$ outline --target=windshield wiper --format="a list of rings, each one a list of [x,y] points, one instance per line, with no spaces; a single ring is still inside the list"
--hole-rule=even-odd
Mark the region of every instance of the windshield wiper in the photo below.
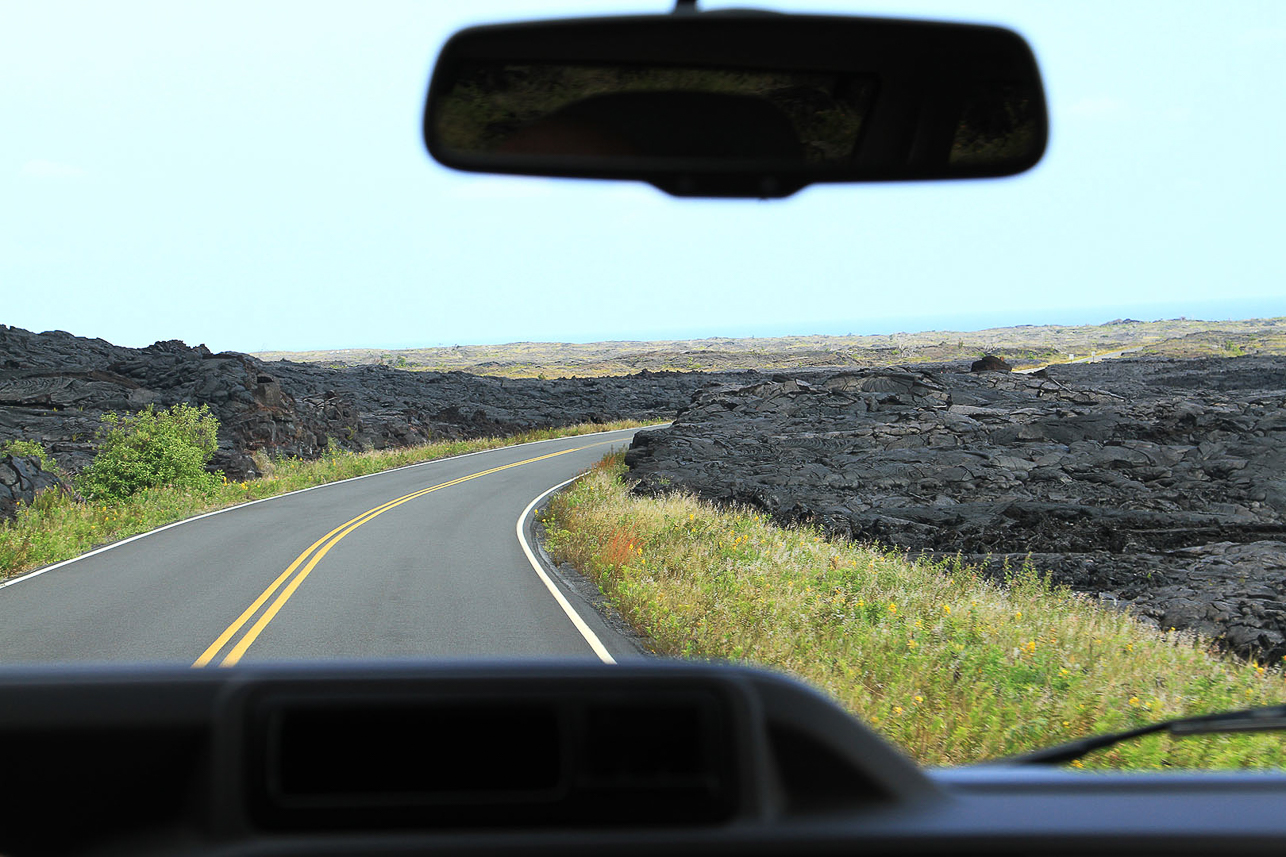
[[[1093,751],[1153,733],[1167,732],[1176,737],[1203,734],[1286,730],[1286,704],[1164,720],[1129,730],[1092,736],[1005,759],[996,760],[993,764],[1034,765],[1069,763]]]

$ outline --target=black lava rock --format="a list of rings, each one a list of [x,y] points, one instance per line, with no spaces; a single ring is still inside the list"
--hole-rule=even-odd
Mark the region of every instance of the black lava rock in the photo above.
[[[434,439],[460,439],[613,419],[668,420],[704,383],[735,377],[672,372],[610,378],[546,380],[494,378],[463,373],[409,372],[376,365],[337,369],[287,362],[267,363],[238,352],[211,353],[204,345],[193,348],[173,339],[136,350],[59,331],[38,334],[0,324],[0,440],[25,439],[41,442],[65,469],[75,472],[94,457],[96,432],[103,412],[133,412],[150,405],[165,407],[181,402],[207,405],[220,420],[219,449],[211,465],[237,480],[257,475],[253,453],[314,458],[332,443],[354,451],[404,446]]]
[[[1218,637],[1237,653],[1276,660],[1286,654],[1286,358],[1252,358],[1186,360],[1137,359],[1050,367],[1042,375],[964,372],[960,366],[816,373],[701,390],[670,428],[638,435],[626,460],[645,495],[683,489],[717,502],[750,504],[784,524],[810,523],[843,537],[891,546],[934,557],[959,554],[998,577],[1028,556],[1056,582],[1130,609],[1164,628],[1191,629]]]
[[[30,506],[39,493],[48,490],[56,490],[71,494],[72,490],[58,474],[44,470],[39,459],[35,457],[3,456],[0,460],[0,520],[12,519],[20,505]]]

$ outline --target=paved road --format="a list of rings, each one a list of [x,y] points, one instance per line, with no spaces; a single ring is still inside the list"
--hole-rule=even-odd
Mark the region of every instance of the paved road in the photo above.
[[[1132,347],[1120,350],[1089,355],[1067,361],[1061,365],[1081,363],[1095,363],[1110,359],[1117,359],[1127,354],[1140,351],[1141,347]],[[1055,364],[1046,364],[1039,366],[1016,370],[1015,373],[1030,374]]]
[[[587,468],[613,448],[627,445],[633,430],[528,444],[429,463],[279,497],[185,522],[0,588],[0,662],[107,661],[178,661],[205,666],[231,665],[239,660],[423,656],[599,656],[590,644],[595,637],[612,657],[633,654],[633,646],[606,626],[581,600],[567,592],[564,599],[588,628],[580,631],[551,590],[525,556],[517,532],[518,517],[535,497]]]

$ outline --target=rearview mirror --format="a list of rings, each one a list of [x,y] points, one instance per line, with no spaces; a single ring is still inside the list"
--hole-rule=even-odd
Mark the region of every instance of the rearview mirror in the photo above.
[[[1047,142],[1047,114],[1039,72],[1030,48],[1019,35],[998,27],[852,17],[783,15],[746,10],[546,21],[476,27],[457,32],[444,46],[433,74],[424,115],[424,137],[430,154],[446,166],[469,171],[530,175],[641,180],[680,196],[783,197],[811,183],[981,178],[1017,174],[1038,163]]]

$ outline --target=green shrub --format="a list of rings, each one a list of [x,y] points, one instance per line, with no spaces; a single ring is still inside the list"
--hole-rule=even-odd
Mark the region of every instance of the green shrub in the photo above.
[[[48,471],[56,471],[59,467],[40,442],[25,440],[12,440],[0,445],[0,456],[27,457],[33,457],[38,459],[43,470]]]
[[[156,410],[151,407],[132,415],[104,414],[99,433],[100,447],[95,459],[82,473],[78,481],[79,490],[92,499],[117,502],[147,488],[170,486],[210,491],[220,483],[220,475],[206,472],[205,467],[217,448],[218,421],[203,404],[200,408],[181,402],[166,410]]]

